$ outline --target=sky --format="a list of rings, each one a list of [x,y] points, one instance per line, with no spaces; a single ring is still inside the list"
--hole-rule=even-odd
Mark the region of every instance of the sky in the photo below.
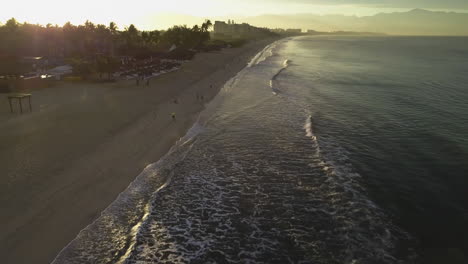
[[[407,11],[414,8],[422,8],[430,10],[437,10],[463,12],[468,12],[468,0],[196,0],[134,0],[130,1],[116,0],[83,0],[77,1],[55,0],[17,0],[2,3],[2,10],[0,14],[0,23],[4,23],[7,19],[14,17],[21,22],[45,24],[49,23],[62,25],[68,21],[79,25],[88,19],[93,22],[107,24],[112,21],[116,22],[122,28],[134,23],[138,28],[147,30],[152,29],[163,29],[175,24],[191,24],[194,20],[190,16],[200,18],[219,18],[250,16],[265,14],[293,14],[297,13],[332,14],[338,14],[364,16],[371,15],[382,12],[390,12]]]

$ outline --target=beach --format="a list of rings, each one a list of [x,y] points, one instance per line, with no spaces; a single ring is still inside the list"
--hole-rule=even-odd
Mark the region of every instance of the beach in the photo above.
[[[111,83],[61,82],[52,87],[32,92],[32,112],[28,114],[28,107],[24,114],[11,114],[6,98],[0,109],[0,204],[2,212],[0,216],[0,257],[3,263],[49,263],[79,232],[99,216],[101,211],[113,201],[145,167],[161,158],[179,138],[183,136],[196,120],[199,113],[227,81],[243,68],[251,58],[274,39],[248,43],[240,48],[225,49],[221,51],[197,54],[194,59],[183,64],[181,69],[151,79],[149,86],[137,86],[133,80]]]

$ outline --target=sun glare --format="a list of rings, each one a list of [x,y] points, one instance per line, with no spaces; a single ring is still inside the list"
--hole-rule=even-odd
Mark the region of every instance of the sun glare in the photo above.
[[[349,14],[359,14],[359,10],[351,6],[336,6],[314,5],[299,3],[289,3],[267,2],[255,3],[246,0],[236,1],[225,0],[215,1],[207,0],[195,1],[187,0],[165,1],[142,0],[126,1],[119,0],[115,1],[106,0],[102,1],[87,0],[75,1],[49,0],[41,1],[27,0],[29,1],[14,1],[3,4],[0,19],[2,23],[14,16],[18,21],[43,24],[51,23],[61,25],[69,21],[75,24],[80,24],[87,20],[105,24],[114,21],[121,25],[135,24],[143,27],[158,26],[157,22],[164,24],[184,23],[179,19],[175,21],[167,21],[171,20],[170,16],[162,16],[160,14],[176,14],[190,16],[204,17],[241,16],[249,16],[269,13],[273,14],[286,13],[301,13],[308,12],[321,14],[345,12]],[[158,14],[160,18],[164,17],[165,21],[155,21]],[[148,22],[157,24],[149,26]],[[366,10],[366,14],[373,11]]]
[[[175,24],[183,24],[192,25],[201,21],[206,18],[225,20],[234,17],[238,18],[266,14],[288,14],[309,13],[322,15],[333,14],[368,16],[381,12],[408,11],[408,8],[378,8],[361,5],[334,5],[314,4],[303,1],[286,1],[282,2],[270,0],[259,1],[241,0],[202,0],[198,1],[184,0],[163,1],[159,0],[135,0],[131,1],[117,0],[82,0],[78,1],[46,0],[42,1],[30,0],[21,0],[4,3],[0,15],[0,24],[14,16],[18,21],[45,25],[49,23],[61,25],[69,21],[75,24],[82,24],[87,20],[102,24],[107,24],[112,21],[117,23],[121,29],[134,23],[138,28],[147,30],[154,29],[164,29]]]

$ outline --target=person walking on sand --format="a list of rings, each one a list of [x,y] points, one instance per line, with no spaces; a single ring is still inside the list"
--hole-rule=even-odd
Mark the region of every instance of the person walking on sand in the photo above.
[[[172,120],[176,121],[174,120],[176,120],[176,114],[174,112],[171,114]]]

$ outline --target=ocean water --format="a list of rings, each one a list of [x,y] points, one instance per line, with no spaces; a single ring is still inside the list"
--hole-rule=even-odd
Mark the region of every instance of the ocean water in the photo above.
[[[163,159],[148,166],[119,198],[103,212],[101,217],[85,229],[57,256],[55,263],[354,263],[462,263],[468,258],[468,163],[468,38],[416,37],[328,37],[299,37],[280,40],[265,48],[235,77],[226,83],[219,95],[212,101],[186,136],[179,141]]]

